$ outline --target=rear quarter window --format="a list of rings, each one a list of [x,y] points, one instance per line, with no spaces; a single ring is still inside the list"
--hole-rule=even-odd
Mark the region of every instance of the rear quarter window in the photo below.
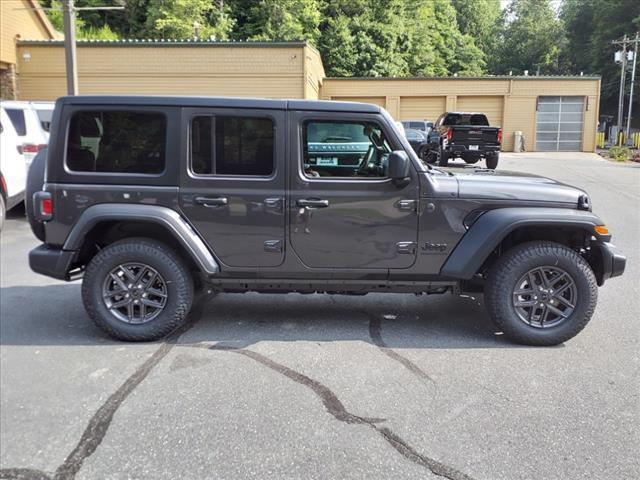
[[[147,112],[120,110],[77,111],[71,118],[67,132],[66,153],[66,164],[68,169],[74,172],[85,172],[131,174],[159,174],[164,171],[166,160],[167,120],[164,114],[156,112]]]
[[[27,133],[25,115],[24,110],[20,109],[13,109],[7,108],[5,110],[13,125],[16,132],[18,136],[26,136]]]

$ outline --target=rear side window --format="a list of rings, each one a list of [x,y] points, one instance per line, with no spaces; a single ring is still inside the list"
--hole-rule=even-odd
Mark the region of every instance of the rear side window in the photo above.
[[[20,109],[5,109],[5,110],[11,121],[15,129],[18,136],[26,136],[27,132],[26,127],[26,123],[24,110]]]
[[[84,111],[75,113],[71,119],[68,131],[67,146],[67,166],[70,170],[80,172],[158,174],[164,171],[165,165],[167,120],[163,114],[153,112],[125,111],[110,111]]]
[[[191,132],[191,166],[194,173],[201,175],[269,176],[274,172],[274,125],[272,119],[255,117],[215,116],[197,116],[192,119]]]

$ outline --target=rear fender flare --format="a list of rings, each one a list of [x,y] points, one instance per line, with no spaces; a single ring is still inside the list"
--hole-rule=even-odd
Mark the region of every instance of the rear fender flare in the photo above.
[[[70,251],[77,251],[82,247],[85,237],[96,225],[104,221],[140,221],[156,223],[167,229],[184,248],[194,261],[205,274],[212,275],[219,273],[220,269],[216,260],[203,241],[178,212],[166,207],[154,205],[125,204],[115,203],[106,203],[92,206],[86,209],[74,225],[63,246],[63,250]]]
[[[610,240],[610,235],[599,235],[594,230],[594,226],[603,224],[602,220],[591,212],[571,209],[553,208],[521,207],[523,208],[503,208],[491,210],[481,215],[472,225],[455,247],[441,268],[440,274],[446,277],[467,280],[474,276],[491,253],[507,235],[519,228],[536,226],[545,227],[572,228],[583,230],[587,233],[596,237],[597,241],[606,242]]]

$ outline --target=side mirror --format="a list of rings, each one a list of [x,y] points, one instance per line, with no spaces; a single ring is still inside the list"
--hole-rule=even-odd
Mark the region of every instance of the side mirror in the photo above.
[[[399,186],[407,184],[410,177],[410,161],[405,151],[399,150],[389,153],[388,164],[388,176]]]

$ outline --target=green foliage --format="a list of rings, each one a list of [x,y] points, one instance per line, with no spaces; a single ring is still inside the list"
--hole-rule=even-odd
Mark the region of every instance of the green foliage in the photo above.
[[[497,66],[498,73],[504,74],[511,70],[516,74],[522,74],[526,69],[532,74],[555,74],[560,70],[559,59],[560,48],[564,41],[564,35],[562,25],[551,5],[549,0],[513,0],[506,11],[507,22],[504,29],[502,45],[498,54],[499,62]]]
[[[620,77],[620,66],[613,61],[614,51],[618,48],[611,44],[612,40],[620,39],[625,33],[631,37],[640,29],[640,3],[636,0],[564,0],[560,15],[566,32],[567,42],[562,50],[564,63],[568,72],[598,73],[602,75],[602,113],[610,113],[616,110]],[[640,102],[634,103],[634,111],[639,112]]]
[[[321,16],[318,0],[236,0],[230,2],[232,14],[237,21],[233,33],[233,38],[244,40],[274,40],[278,41],[291,40],[310,40],[313,44],[317,41],[320,33],[318,28]]]
[[[219,4],[215,4],[210,0],[149,0],[147,7],[147,17],[144,25],[150,37],[176,39],[194,38],[195,37],[207,39],[211,38],[220,39],[227,39],[233,25],[233,20]]]
[[[628,148],[620,146],[614,146],[609,149],[609,157],[617,161],[625,161],[630,160],[631,152]]]
[[[483,52],[487,67],[490,72],[494,71],[497,63],[497,56],[499,52],[500,35],[503,27],[504,20],[500,6],[500,0],[452,0],[452,3],[457,13],[457,22],[461,33],[472,37],[476,46]]]

